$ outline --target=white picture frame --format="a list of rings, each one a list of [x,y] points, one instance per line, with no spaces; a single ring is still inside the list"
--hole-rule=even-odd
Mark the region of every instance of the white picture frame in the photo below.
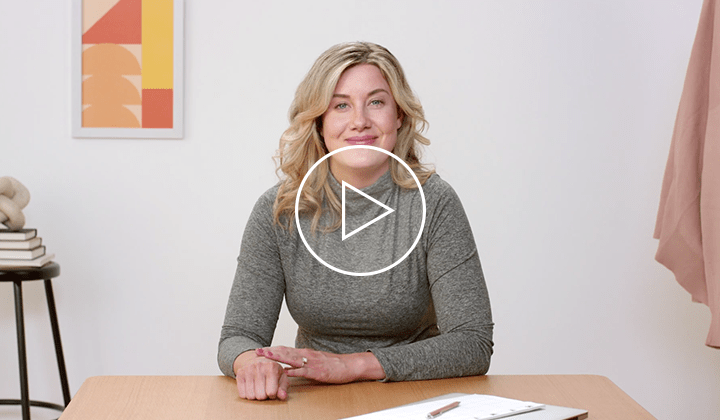
[[[83,53],[89,44],[83,45],[83,18],[84,2],[93,0],[72,0],[72,63],[71,67],[72,87],[71,103],[72,136],[76,138],[118,138],[141,139],[183,139],[184,89],[184,0],[166,0],[172,2],[172,32],[173,36],[172,43],[172,113],[171,117],[165,113],[165,121],[172,118],[172,124],[169,128],[152,127],[122,128],[110,126],[83,126],[83,112],[91,105],[83,104],[83,82],[93,76],[83,75]],[[146,91],[141,81],[139,92],[141,99]],[[120,0],[119,5],[127,0]],[[136,106],[135,115],[139,114]],[[137,120],[142,124],[142,117]],[[156,0],[141,0],[145,1],[158,1]],[[122,105],[126,109],[130,107]]]

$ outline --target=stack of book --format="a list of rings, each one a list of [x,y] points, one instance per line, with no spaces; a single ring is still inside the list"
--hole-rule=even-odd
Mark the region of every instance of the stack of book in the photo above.
[[[5,229],[0,229],[0,270],[4,267],[39,267],[49,262],[54,258],[54,254],[48,254],[44,245],[42,245],[42,238],[38,237],[36,229],[23,229],[16,231],[12,231]]]

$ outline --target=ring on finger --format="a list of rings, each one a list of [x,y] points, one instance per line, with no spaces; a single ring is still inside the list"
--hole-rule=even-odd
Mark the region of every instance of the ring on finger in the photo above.
[[[308,359],[306,357],[302,357],[302,363],[301,367],[303,367],[308,363]]]

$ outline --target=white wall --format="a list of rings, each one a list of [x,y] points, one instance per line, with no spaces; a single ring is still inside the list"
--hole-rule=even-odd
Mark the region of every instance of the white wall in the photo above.
[[[659,419],[717,419],[720,412],[720,352],[703,346],[709,323],[709,309],[693,302],[669,272],[653,260],[657,243],[652,237],[662,176],[685,72],[701,6],[701,0],[574,1],[568,0],[293,2],[186,1],[186,127],[184,140],[113,140],[73,139],[70,134],[70,1],[0,2],[0,175],[13,175],[28,187],[33,197],[25,212],[29,227],[36,227],[63,270],[54,284],[73,394],[89,375],[217,375],[216,346],[244,225],[256,198],[276,181],[271,156],[286,125],[286,115],[294,90],[314,59],[330,45],[347,40],[369,40],[388,46],[403,64],[426,109],[433,144],[425,155],[461,195],[473,226],[487,278],[496,321],[495,350],[490,374],[589,373],[607,376]],[[61,400],[41,284],[25,286],[31,393],[33,399]],[[0,397],[19,397],[11,286],[0,283]],[[285,314],[275,341],[291,345],[295,327]]]

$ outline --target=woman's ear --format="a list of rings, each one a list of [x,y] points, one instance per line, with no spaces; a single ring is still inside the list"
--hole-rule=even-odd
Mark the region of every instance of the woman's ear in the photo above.
[[[322,116],[320,116],[315,119],[315,124],[316,130],[320,137],[323,138],[323,131]]]
[[[329,153],[329,151],[326,146],[322,130],[322,116],[317,118],[316,119],[314,125],[319,139],[323,149],[325,153]]]

